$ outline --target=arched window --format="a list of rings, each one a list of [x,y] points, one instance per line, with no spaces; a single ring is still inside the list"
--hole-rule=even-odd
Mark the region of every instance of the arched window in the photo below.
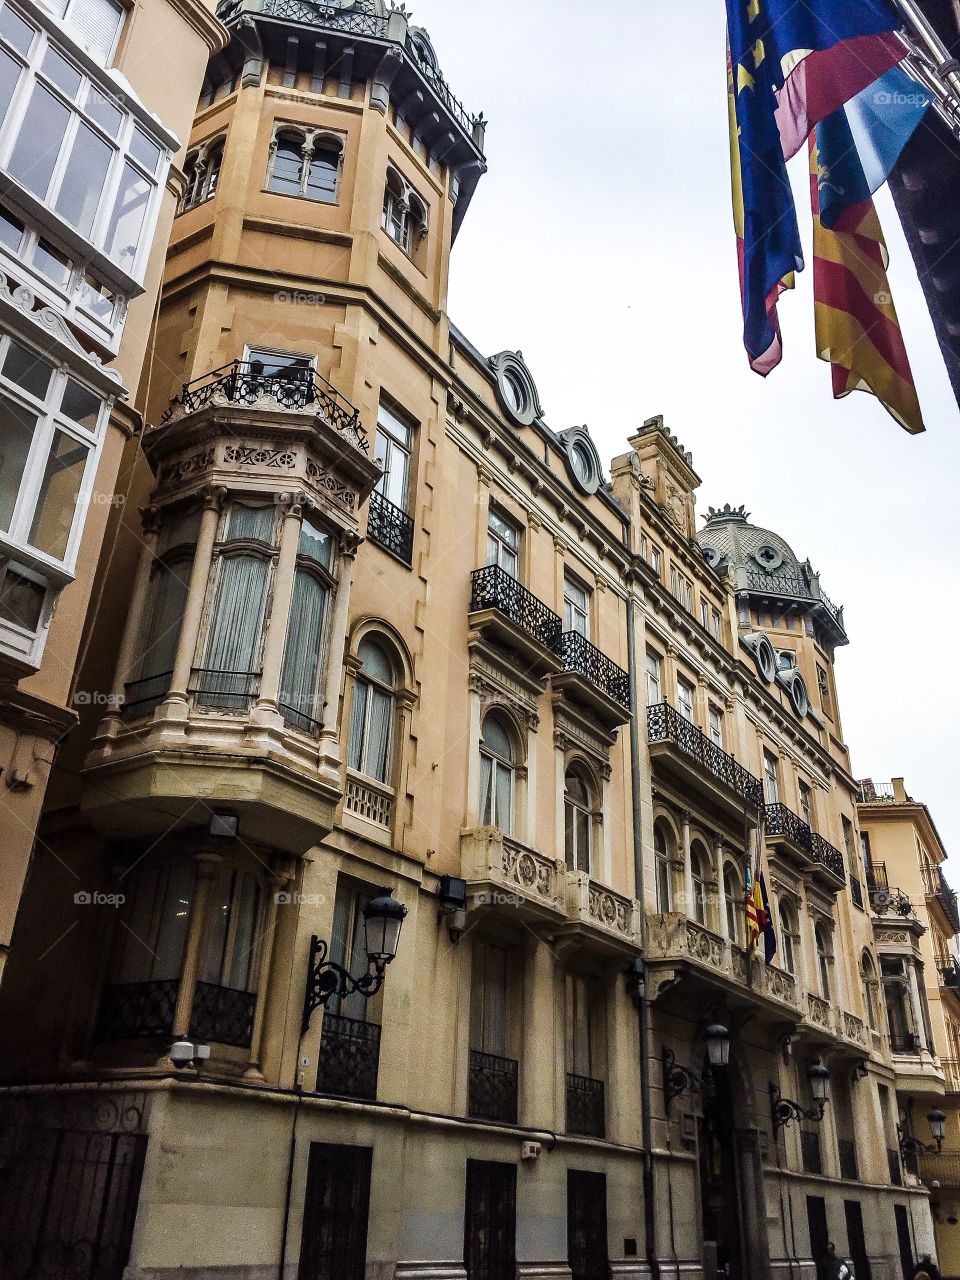
[[[361,641],[357,652],[361,665],[354,689],[348,749],[348,766],[365,776],[387,784],[390,780],[396,680],[394,666],[381,644],[369,635]]]
[[[670,865],[672,838],[666,823],[662,820],[655,823],[654,830],[654,877],[657,911],[662,914],[670,911],[672,898],[671,887],[671,869]]]
[[[693,917],[697,923],[705,925],[707,921],[707,912],[709,865],[709,857],[705,848],[698,840],[691,845],[691,873],[693,893]]]
[[[342,155],[342,147],[333,143],[327,139],[319,139],[315,144],[307,166],[305,194],[308,199],[326,203],[335,203],[337,198]]]
[[[506,834],[512,834],[514,819],[516,779],[516,752],[512,733],[504,717],[493,711],[485,717],[482,728],[480,751],[480,823],[484,826],[498,827]]]
[[[830,935],[828,930],[822,923],[818,923],[815,929],[815,938],[821,994],[822,998],[826,1000],[831,999],[831,966],[832,960]]]
[[[874,1031],[879,1030],[879,1015],[877,995],[878,991],[878,984],[876,968],[872,957],[868,950],[863,951],[861,965],[861,975],[863,987],[865,1011],[869,1028]]]
[[[590,785],[582,769],[575,766],[565,773],[565,851],[567,867],[589,873],[591,868],[593,808]]]
[[[790,974],[796,974],[797,952],[796,948],[798,931],[796,911],[790,902],[782,901],[779,906],[780,938],[780,945],[779,950],[782,967]]]
[[[332,554],[332,539],[328,533],[311,520],[304,518],[301,525],[297,562],[280,684],[279,706],[286,722],[311,734],[320,732],[323,711],[320,686],[324,643],[324,626],[328,597],[334,583],[330,570]]]
[[[216,193],[222,164],[225,138],[220,138],[203,144],[187,156],[184,167],[186,186],[178,212],[182,212],[212,198]]]
[[[723,878],[725,899],[726,929],[728,940],[738,945],[742,944],[744,907],[743,890],[739,874],[735,866],[729,862],[724,867]]]
[[[428,214],[426,205],[422,199],[396,170],[391,167],[387,169],[381,224],[383,229],[406,254],[412,254],[427,235],[428,227]]]
[[[303,173],[304,139],[302,135],[289,132],[277,134],[274,144],[274,151],[269,173],[267,186],[271,192],[300,196]]]

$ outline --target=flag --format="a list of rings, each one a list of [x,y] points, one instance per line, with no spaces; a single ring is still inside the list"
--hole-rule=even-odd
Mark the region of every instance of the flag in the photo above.
[[[759,880],[755,878],[748,862],[745,875],[746,912],[747,932],[747,944],[748,950],[751,955],[756,952],[760,937],[766,926],[766,921],[763,894]]]
[[[759,884],[761,893],[764,924],[763,928],[765,960],[767,964],[771,963],[777,951],[778,944],[764,876],[761,869],[759,877]]]
[[[795,206],[784,159],[798,150],[813,125],[861,91],[904,56],[904,50],[892,35],[901,24],[889,0],[731,0],[727,0],[728,36],[728,76],[733,202],[738,242],[745,345],[752,369],[766,376],[780,361],[782,350],[776,304],[781,292],[792,285],[792,273],[804,268]]]
[[[863,162],[854,140],[854,126],[847,111],[839,111],[819,126],[810,141],[812,207],[814,215],[814,289],[817,356],[832,364],[833,395],[838,399],[857,389],[872,392],[905,430],[916,434],[924,430],[920,407],[887,276],[888,255],[880,223],[870,193],[888,164],[895,163],[895,145],[883,137]],[[915,111],[901,122],[901,137],[912,118],[914,125],[919,118]]]

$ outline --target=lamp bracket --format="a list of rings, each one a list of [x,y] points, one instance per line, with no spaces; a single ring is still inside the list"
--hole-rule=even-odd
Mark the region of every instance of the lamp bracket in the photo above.
[[[903,1125],[897,1125],[900,1153],[902,1158],[924,1154],[937,1154],[942,1153],[943,1139],[939,1138],[931,1143],[925,1143],[906,1132]]]
[[[675,1053],[665,1046],[662,1053],[663,1086],[666,1110],[668,1111],[672,1100],[682,1095],[685,1091],[696,1092],[704,1092],[704,1081],[702,1076],[692,1069],[677,1065]]]
[[[793,1121],[806,1120],[819,1123],[824,1119],[826,1100],[817,1101],[811,1108],[805,1108],[799,1103],[782,1095],[778,1086],[772,1083],[770,1087],[771,1103],[771,1112],[775,1134]]]
[[[383,987],[385,975],[385,964],[381,961],[372,961],[366,973],[356,978],[340,965],[327,959],[328,947],[326,941],[314,935],[311,940],[307,982],[302,1016],[301,1035],[306,1033],[313,1013],[320,1007],[325,1007],[330,999],[357,994],[368,1000]]]

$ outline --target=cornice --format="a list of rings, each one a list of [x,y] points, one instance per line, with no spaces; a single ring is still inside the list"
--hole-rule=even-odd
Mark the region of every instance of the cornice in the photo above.
[[[230,40],[230,34],[227,29],[200,0],[166,0],[170,5],[202,39],[207,46],[210,58],[225,49]]]

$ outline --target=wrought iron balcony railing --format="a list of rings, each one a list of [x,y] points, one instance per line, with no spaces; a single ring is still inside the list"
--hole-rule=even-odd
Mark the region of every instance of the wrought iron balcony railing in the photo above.
[[[568,1073],[566,1079],[566,1129],[568,1133],[601,1138],[605,1137],[605,1087],[603,1081]]]
[[[668,704],[661,703],[647,707],[648,739],[649,743],[672,742],[682,752],[738,796],[748,808],[758,811],[764,806],[762,782],[752,774],[684,717]]]
[[[951,958],[939,965],[941,985],[960,996],[960,963]]]
[[[801,1130],[800,1135],[801,1153],[804,1172],[816,1175],[822,1175],[823,1171],[820,1137],[816,1131]]]
[[[859,799],[861,803],[892,803],[896,801],[895,791],[892,783],[874,783],[870,778],[858,782]]]
[[[949,886],[940,867],[927,864],[922,867],[924,888],[926,894],[937,899],[955,933],[960,931],[960,911],[956,892]]]
[[[329,27],[347,34],[386,39],[389,20],[386,16],[354,10],[332,11],[327,7],[305,2],[301,0],[261,0],[259,8],[261,13],[300,25]],[[218,8],[218,16],[232,16],[237,5],[226,5]]]
[[[848,1181],[857,1181],[859,1177],[856,1148],[855,1141],[841,1138],[837,1142],[840,1174],[841,1178]]]
[[[811,850],[814,860],[839,879],[846,882],[843,854],[817,833],[813,831],[811,841]]]
[[[575,672],[622,706],[630,707],[630,686],[628,674],[588,640],[577,632],[569,631],[560,633],[553,647],[563,665],[563,670]]]
[[[173,671],[167,671],[125,683],[124,688],[124,701],[121,714],[126,718],[132,719],[147,715],[164,700],[169,690]]]
[[[494,608],[546,648],[553,649],[562,631],[562,619],[501,566],[492,565],[475,570],[472,574],[472,585],[470,611],[474,612]]]
[[[200,668],[194,668],[192,674],[191,686],[187,692],[194,697],[197,706],[225,710],[246,711],[258,693],[261,672],[240,672]]]
[[[514,1060],[472,1050],[470,1054],[468,1097],[468,1114],[476,1118],[513,1124],[517,1123],[518,1063]]]
[[[380,1025],[324,1012],[318,1058],[317,1091],[324,1094],[370,1100],[376,1100],[381,1032]]]
[[[98,1039],[104,1041],[165,1037],[171,1034],[179,984],[178,978],[148,982],[120,984],[105,987],[101,998],[96,1033]]]
[[[310,410],[322,416],[329,426],[366,455],[370,452],[368,438],[360,423],[359,411],[316,371],[308,368],[267,373],[255,362],[236,360],[185,384],[161,418],[161,423],[198,411],[214,403],[227,403],[295,411]]]
[[[784,837],[808,852],[812,851],[812,831],[810,826],[784,804],[777,803],[765,805],[765,827],[767,835]]]
[[[255,993],[202,982],[197,982],[189,1032],[202,1042],[210,1042],[243,1048],[250,1047],[257,998]]]
[[[813,585],[799,575],[786,573],[770,573],[758,569],[754,570],[748,569],[746,573],[746,586],[753,591],[759,591],[772,596],[820,601],[837,624],[843,629],[843,608],[835,605],[820,588],[815,579]]]
[[[368,538],[408,566],[412,564],[413,548],[414,522],[408,514],[376,490],[370,494],[367,530]]]
[[[918,1055],[921,1051],[921,1042],[917,1033],[890,1033],[890,1047],[893,1054],[906,1055]]]

